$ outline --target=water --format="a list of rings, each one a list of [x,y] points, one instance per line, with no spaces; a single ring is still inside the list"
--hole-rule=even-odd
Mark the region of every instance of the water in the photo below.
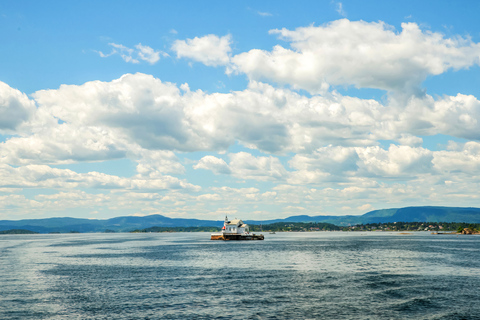
[[[140,234],[0,235],[0,319],[467,319],[480,319],[480,236],[431,235],[423,232],[407,235],[392,233],[362,233],[319,232],[315,233],[288,233],[266,234],[266,241],[209,241],[209,233]]]

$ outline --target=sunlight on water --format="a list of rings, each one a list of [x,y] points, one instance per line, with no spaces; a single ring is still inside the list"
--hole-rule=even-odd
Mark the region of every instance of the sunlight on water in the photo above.
[[[318,232],[314,233],[280,233],[266,236],[265,241],[209,241],[209,233],[16,235],[0,236],[0,265],[1,279],[0,314],[2,319],[101,319],[105,318],[182,319],[383,319],[386,313],[389,319],[472,319],[480,313],[478,288],[480,284],[480,236],[443,236],[420,233],[405,235],[394,233],[366,233]]]

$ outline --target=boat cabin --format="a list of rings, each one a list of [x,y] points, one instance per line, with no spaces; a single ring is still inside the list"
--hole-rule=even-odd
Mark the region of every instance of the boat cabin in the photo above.
[[[230,221],[228,219],[226,215],[225,219],[224,226],[221,231],[227,234],[247,234],[249,233],[249,229],[248,225],[243,223],[243,221],[239,219],[234,219]]]

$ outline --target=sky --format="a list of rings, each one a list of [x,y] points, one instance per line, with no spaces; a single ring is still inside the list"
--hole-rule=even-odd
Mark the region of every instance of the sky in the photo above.
[[[0,220],[8,220],[66,217],[105,219],[119,216],[160,214],[168,217],[223,220],[224,216],[261,220],[299,215],[360,215],[372,210],[410,206],[480,206],[480,29],[478,1],[114,1],[4,1],[0,3]]]

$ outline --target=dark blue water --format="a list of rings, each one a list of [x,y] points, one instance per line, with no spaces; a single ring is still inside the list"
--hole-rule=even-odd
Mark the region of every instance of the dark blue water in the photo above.
[[[0,319],[480,319],[480,236],[433,235],[420,233],[405,235],[390,233],[347,233],[319,232],[314,233],[280,233],[273,235],[266,234],[266,241],[225,242],[209,240],[209,233],[146,234],[5,235],[0,237]]]

